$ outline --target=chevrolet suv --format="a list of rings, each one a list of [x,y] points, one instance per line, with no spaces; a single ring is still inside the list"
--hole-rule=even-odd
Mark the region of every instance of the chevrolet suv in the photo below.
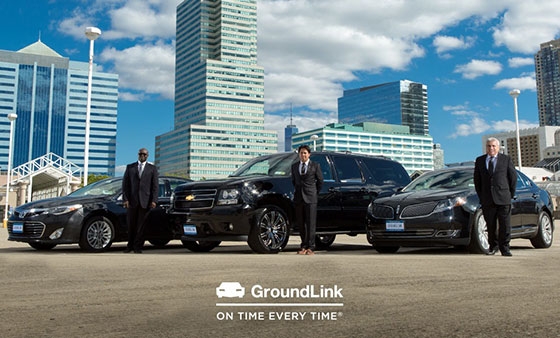
[[[298,153],[280,153],[258,157],[249,161],[226,179],[191,182],[177,186],[173,193],[169,213],[180,216],[183,223],[183,231],[182,242],[189,250],[197,252],[209,251],[218,246],[221,241],[247,241],[252,250],[259,253],[277,253],[287,245],[289,236],[299,234],[298,225],[294,223],[293,187],[291,181],[291,165],[298,160]],[[310,159],[320,164],[324,179],[324,183],[319,195],[317,209],[317,249],[326,249],[332,244],[338,234],[356,235],[365,233],[367,209],[370,202],[377,197],[390,195],[410,182],[410,178],[405,169],[397,162],[387,158],[336,152],[313,152]]]

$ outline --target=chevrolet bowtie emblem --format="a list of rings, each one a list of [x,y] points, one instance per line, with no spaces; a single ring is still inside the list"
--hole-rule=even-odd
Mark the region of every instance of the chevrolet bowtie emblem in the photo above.
[[[195,196],[193,195],[187,195],[185,198],[186,201],[191,201],[195,199]]]

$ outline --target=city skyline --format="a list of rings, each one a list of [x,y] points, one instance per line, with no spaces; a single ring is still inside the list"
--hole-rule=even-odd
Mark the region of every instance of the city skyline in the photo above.
[[[283,150],[283,128],[290,123],[290,105],[293,110],[293,122],[301,132],[336,122],[336,105],[344,90],[406,79],[428,85],[430,134],[445,152],[445,163],[471,160],[482,152],[481,135],[515,129],[513,101],[508,92],[514,88],[522,90],[518,100],[521,129],[539,126],[536,94],[534,56],[541,44],[559,37],[560,23],[556,19],[560,13],[560,1],[473,1],[466,3],[452,3],[432,0],[376,3],[368,1],[352,1],[352,6],[339,1],[284,1],[258,0],[258,19],[259,63],[265,68],[265,128],[279,131],[279,148]],[[153,162],[155,136],[173,130],[173,107],[175,10],[180,1],[95,1],[85,8],[81,1],[51,2],[45,3],[26,0],[17,3],[7,2],[0,4],[3,31],[16,32],[0,36],[0,50],[18,50],[40,39],[64,56],[79,61],[87,61],[88,42],[84,35],[85,26],[97,26],[103,31],[96,43],[94,62],[107,71],[119,74],[120,90],[117,144],[117,166],[134,161],[137,149],[146,145]]]

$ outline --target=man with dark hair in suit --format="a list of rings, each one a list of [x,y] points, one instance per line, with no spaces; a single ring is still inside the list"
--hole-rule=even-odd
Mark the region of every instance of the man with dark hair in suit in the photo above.
[[[323,177],[320,164],[309,160],[311,151],[308,145],[303,145],[298,148],[298,152],[300,160],[292,165],[291,170],[291,175],[292,183],[295,189],[294,194],[294,200],[296,216],[295,218],[298,225],[302,242],[298,254],[313,255],[315,248],[315,239],[316,219],[318,195],[323,184]]]
[[[474,173],[474,178],[475,188],[481,204],[484,218],[487,225],[489,246],[488,255],[494,255],[499,250],[503,256],[512,256],[509,245],[511,237],[511,201],[515,193],[517,178],[517,173],[513,164],[509,156],[499,153],[500,144],[498,139],[492,137],[487,140],[486,145],[486,154],[476,158]],[[499,229],[497,239],[496,234],[497,228]]]
[[[123,200],[123,205],[127,210],[128,238],[127,248],[124,252],[130,252],[141,253],[144,242],[144,232],[148,211],[156,207],[158,200],[158,172],[155,166],[147,162],[148,154],[148,150],[142,147],[138,153],[138,161],[127,165],[122,182]]]

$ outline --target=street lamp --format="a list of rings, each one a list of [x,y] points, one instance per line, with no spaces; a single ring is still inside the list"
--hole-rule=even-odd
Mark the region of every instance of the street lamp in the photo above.
[[[512,98],[513,98],[514,102],[514,110],[516,125],[516,130],[517,148],[518,162],[519,170],[521,170],[521,164],[522,166],[521,157],[521,150],[520,141],[519,128],[518,111],[517,98],[520,94],[520,90],[518,89],[514,89],[509,92],[509,93]]]
[[[88,80],[87,91],[86,114],[85,137],[84,162],[84,186],[88,185],[88,176],[89,154],[90,123],[91,105],[92,76],[93,68],[94,42],[101,34],[101,30],[96,27],[87,27],[85,31],[85,35],[90,42],[89,57]]]
[[[315,134],[313,136],[312,134],[310,138],[313,142],[313,151],[316,151],[316,142],[318,138],[319,140],[319,136]]]
[[[8,217],[9,199],[9,195],[11,179],[11,164],[13,136],[13,132],[14,122],[17,118],[17,114],[13,113],[8,114],[8,118],[10,122],[10,132],[9,136],[8,155],[7,173],[6,188],[6,197],[3,223],[3,227],[6,228],[7,226]]]

